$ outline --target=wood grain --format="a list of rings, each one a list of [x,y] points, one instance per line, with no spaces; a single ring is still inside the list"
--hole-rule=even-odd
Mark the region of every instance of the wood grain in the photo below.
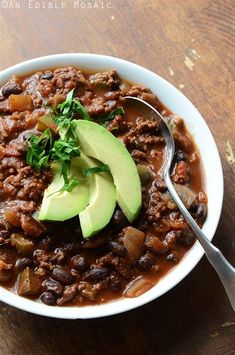
[[[235,0],[111,0],[111,9],[73,9],[73,1],[66,1],[66,9],[29,9],[27,1],[21,0],[21,9],[4,8],[0,0],[0,69],[4,68],[26,59],[43,55],[62,52],[91,52],[112,55],[133,61],[154,71],[165,78],[181,90],[196,106],[206,120],[213,133],[221,155],[225,180],[225,197],[221,221],[213,241],[223,252],[230,261],[235,264],[235,243],[234,239],[235,221],[235,169],[233,160],[235,153],[235,67],[234,62]],[[163,297],[139,309],[110,318],[85,321],[69,321],[50,319],[25,313],[0,303],[0,354],[80,354],[172,354],[176,355],[189,354],[214,355],[235,354],[235,318],[219,280],[204,257],[193,272],[175,288]]]

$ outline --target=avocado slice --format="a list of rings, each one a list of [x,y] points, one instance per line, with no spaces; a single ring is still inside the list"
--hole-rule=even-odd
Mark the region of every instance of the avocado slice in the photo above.
[[[40,220],[64,221],[73,217],[77,215],[88,205],[89,199],[89,191],[88,184],[85,179],[81,172],[81,168],[83,167],[83,162],[80,156],[72,159],[70,166],[69,178],[76,178],[80,181],[78,185],[70,192],[65,191],[61,192],[59,190],[63,187],[64,181],[61,175],[61,163],[55,163],[52,165],[53,179],[49,187],[45,190],[43,199],[41,207],[38,218]]]
[[[108,172],[104,172],[100,173],[96,173],[87,178],[89,186],[89,203],[87,207],[82,211],[79,214],[80,223],[82,231],[83,237],[91,237],[99,231],[103,229],[109,222],[113,214],[116,204],[116,191],[111,174]],[[84,167],[93,167],[98,166],[101,164],[95,160],[85,156],[84,154],[81,154],[81,158],[83,159]]]
[[[122,142],[118,140],[115,136],[99,124],[85,120],[77,120],[76,125],[76,132],[82,152],[86,155],[94,158],[108,165],[116,187],[117,197],[117,201],[120,207],[130,223],[136,218],[140,210],[142,202],[141,185],[137,168],[134,161]]]

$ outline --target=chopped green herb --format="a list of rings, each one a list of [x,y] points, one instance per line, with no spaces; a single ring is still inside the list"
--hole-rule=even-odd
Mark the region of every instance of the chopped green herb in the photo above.
[[[82,172],[84,176],[88,177],[95,173],[105,172],[110,170],[108,166],[109,165],[102,165],[100,166],[94,167],[82,169]]]
[[[53,144],[53,140],[50,129],[48,127],[40,137],[38,137],[32,134],[29,138],[27,142],[28,147],[27,150],[26,160],[27,164],[31,165],[35,170],[40,170],[44,168],[48,167],[49,156],[50,148],[51,150]]]
[[[37,170],[40,170],[44,168],[48,167],[49,162],[58,161],[62,163],[61,167],[61,173],[64,179],[64,185],[62,189],[64,191],[71,191],[79,183],[73,179],[70,182],[68,178],[68,173],[71,160],[74,157],[80,156],[80,150],[77,143],[77,140],[71,138],[67,141],[68,140],[59,139],[53,142],[52,136],[49,128],[44,131],[44,133],[39,137],[34,136],[36,135],[31,135],[28,142],[28,146],[26,159],[27,163]]]
[[[57,109],[62,116],[62,117],[67,116],[70,120],[75,113],[79,113],[82,119],[89,120],[91,120],[90,116],[88,112],[84,106],[77,100],[73,98],[75,89],[74,87],[68,94],[65,101],[57,106]]]
[[[64,161],[61,166],[61,175],[62,175],[64,180],[64,184],[62,188],[58,191],[62,192],[65,191],[70,192],[79,184],[79,180],[74,178],[73,177],[70,181],[68,178],[68,174],[70,163],[68,161]]]
[[[56,110],[56,114],[54,116],[54,121],[57,126],[58,126],[60,134],[64,139],[68,139],[70,137],[75,137],[74,122],[76,122],[75,118],[77,118],[77,113],[83,119],[87,120],[91,120],[90,116],[88,112],[84,106],[77,100],[73,98],[73,97],[75,89],[74,87],[68,94],[65,101],[57,106]]]
[[[57,161],[61,162],[61,176],[62,174],[64,180],[64,184],[61,190],[59,191],[66,191],[71,192],[72,190],[79,182],[78,180],[74,179],[69,180],[68,176],[71,159],[74,157],[80,156],[80,150],[75,139],[69,138],[71,139],[67,141],[62,139],[55,141],[54,145],[50,153],[51,158],[53,161]]]
[[[106,120],[105,122],[101,124],[104,128],[107,128],[109,124],[108,120],[107,122]]]
[[[60,104],[56,106],[58,107],[57,108],[62,115],[67,115],[71,109],[72,107],[73,101],[73,97],[75,89],[74,87],[67,95],[66,100]]]
[[[63,187],[59,190],[52,193],[48,195],[47,194],[47,198],[59,192],[63,192],[65,191],[69,192],[73,191],[73,190],[80,182],[80,180],[75,178],[73,178],[70,180],[67,179],[67,175],[62,176],[64,177],[64,182],[66,179],[66,184],[65,181]]]
[[[102,124],[102,125],[104,128],[108,128],[109,124],[109,122],[107,121]],[[118,124],[110,129],[112,130],[110,131],[118,130],[119,129],[119,125]]]
[[[77,144],[77,141],[72,139],[71,139],[68,141],[62,139],[58,139],[60,140],[55,141],[52,150],[51,148],[50,156],[53,162],[54,161],[71,161],[71,158],[75,157],[80,156],[80,150]]]
[[[124,108],[122,107],[120,107],[111,112],[107,115],[103,115],[99,117],[98,116],[98,120],[100,123],[104,122],[104,124],[108,124],[107,120],[108,121],[109,121],[113,119],[118,115],[124,115],[125,113]]]
[[[111,131],[118,130],[119,128],[118,124],[117,126],[113,127],[112,127]]]
[[[120,115],[124,115],[125,113],[124,108],[122,107],[120,107],[114,110],[115,111],[110,112],[106,118],[106,122],[107,121],[111,120],[115,118],[115,116]]]
[[[80,180],[78,179],[73,178],[66,184],[64,184],[63,189],[62,187],[61,191],[65,191],[70,192],[80,183]]]
[[[51,113],[42,117],[41,122],[49,126],[56,133],[58,132],[60,136],[57,140],[53,141],[52,134],[48,127],[40,137],[36,137],[35,135],[31,135],[28,141],[27,154],[26,159],[28,164],[32,166],[34,169],[39,170],[48,167],[49,163],[57,161],[61,162],[61,174],[64,180],[64,185],[60,191],[72,191],[79,182],[77,179],[68,179],[71,159],[80,155],[80,151],[75,133],[75,129],[77,114],[83,119],[87,120],[91,120],[89,113],[86,109],[78,100],[74,99],[74,95],[75,87],[67,95],[66,100],[57,106],[56,109],[51,109]]]
[[[83,119],[86,120],[91,120],[91,118],[87,110],[86,109],[78,100],[74,99],[73,98],[74,108],[75,112],[79,112]]]

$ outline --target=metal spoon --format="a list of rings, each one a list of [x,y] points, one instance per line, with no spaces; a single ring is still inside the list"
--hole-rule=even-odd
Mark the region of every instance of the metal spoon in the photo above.
[[[174,201],[178,207],[184,218],[195,234],[197,238],[204,250],[209,261],[214,268],[218,275],[224,287],[233,309],[235,312],[235,269],[225,258],[219,249],[214,246],[207,238],[190,214],[181,200],[176,191],[170,177],[170,171],[175,151],[175,144],[173,135],[171,131],[165,118],[153,107],[148,103],[141,99],[135,97],[127,96],[126,95],[125,99],[132,100],[139,103],[142,107],[144,105],[150,109],[161,119],[162,123],[161,130],[162,128],[162,134],[165,139],[166,143],[166,156],[165,163],[163,169],[163,177],[165,181],[167,187]]]

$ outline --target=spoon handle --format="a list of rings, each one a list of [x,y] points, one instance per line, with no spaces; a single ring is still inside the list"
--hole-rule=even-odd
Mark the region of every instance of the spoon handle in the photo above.
[[[206,254],[209,261],[214,268],[218,275],[224,287],[233,309],[235,312],[235,268],[228,262],[219,249],[214,246],[207,238],[190,214],[184,205],[177,193],[171,180],[168,172],[164,172],[164,177],[167,187],[174,201],[180,210],[184,218],[195,234],[197,238],[202,246]]]

